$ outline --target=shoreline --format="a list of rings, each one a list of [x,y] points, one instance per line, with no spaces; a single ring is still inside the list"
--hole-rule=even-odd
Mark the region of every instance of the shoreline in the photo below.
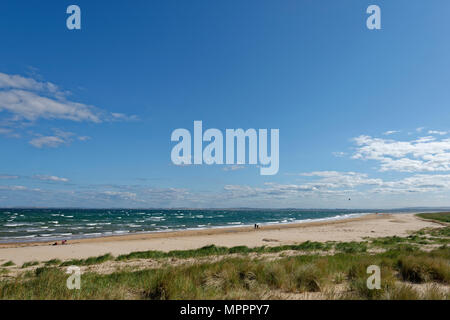
[[[126,254],[136,251],[143,251],[154,250],[163,251],[195,249],[212,244],[225,247],[242,246],[254,247],[261,246],[277,246],[287,244],[294,244],[309,241],[323,242],[330,241],[359,241],[366,237],[401,236],[426,227],[440,227],[437,223],[422,220],[411,213],[401,214],[370,214],[344,219],[295,223],[266,225],[257,230],[252,227],[235,227],[195,230],[119,235],[106,237],[71,240],[65,245],[50,246],[54,242],[16,243],[0,244],[0,262],[11,261],[17,264],[32,261],[44,261],[54,259],[66,260],[75,258],[79,259],[102,255],[108,253],[115,255]]]

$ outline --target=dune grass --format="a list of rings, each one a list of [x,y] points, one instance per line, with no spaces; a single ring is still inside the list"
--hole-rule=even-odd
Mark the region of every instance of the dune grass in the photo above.
[[[434,220],[442,222],[450,223],[450,212],[443,212],[439,213],[421,213],[416,215],[418,216],[425,219]]]
[[[238,246],[229,248],[227,247],[220,247],[213,245],[209,245],[198,249],[188,250],[177,250],[166,252],[150,250],[150,251],[133,252],[129,254],[118,256],[116,260],[121,261],[136,259],[147,259],[170,258],[195,258],[216,255],[238,254],[259,253],[273,253],[290,250],[299,251],[328,250],[332,248],[331,244],[327,243],[313,242],[307,241],[297,245],[288,245],[269,247],[264,246],[251,248],[244,246]]]
[[[8,261],[4,263],[0,266],[5,267],[13,266],[16,264],[12,261]]]
[[[107,254],[95,257],[91,257],[86,259],[74,259],[62,262],[60,265],[61,267],[74,265],[77,266],[86,266],[91,265],[98,264],[111,260],[115,259],[114,258],[110,253]],[[56,264],[56,260],[50,260],[51,263],[47,262],[50,264]]]
[[[347,253],[355,253],[366,252],[367,250],[367,243],[365,242],[343,242],[335,244],[335,250]]]
[[[406,281],[417,283],[432,282],[430,281],[440,282],[448,284],[450,283],[450,265],[449,260],[441,257],[436,257],[409,255],[410,256],[403,257],[398,260],[398,266],[402,279]]]
[[[58,259],[50,259],[52,260],[45,261],[44,264],[46,266],[51,266],[58,265],[62,264],[62,261]]]
[[[0,299],[266,299],[284,298],[288,294],[294,295],[306,292],[320,294],[323,299],[423,299],[427,298],[448,299],[448,295],[436,289],[430,289],[424,295],[411,286],[415,283],[427,283],[431,281],[445,285],[450,283],[448,262],[450,257],[450,251],[446,246],[429,252],[419,251],[413,255],[408,251],[396,249],[376,254],[370,254],[366,252],[341,252],[331,255],[308,254],[286,257],[275,260],[252,258],[247,256],[228,258],[215,262],[196,263],[192,265],[168,266],[157,269],[147,269],[139,271],[117,271],[111,274],[100,274],[92,272],[86,272],[82,275],[81,290],[67,290],[66,285],[67,275],[64,268],[54,267],[41,267],[11,281],[0,281]],[[365,284],[368,276],[366,272],[368,265],[377,265],[381,268],[382,290],[369,290]],[[344,292],[338,293],[330,291],[337,283],[346,283],[348,288]]]
[[[37,261],[29,261],[31,262],[26,262],[22,264],[22,268],[27,268],[27,267],[39,265],[39,262]]]

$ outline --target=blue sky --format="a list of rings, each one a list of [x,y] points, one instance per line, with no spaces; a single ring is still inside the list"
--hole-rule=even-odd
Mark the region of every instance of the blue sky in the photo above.
[[[450,89],[450,55],[448,1],[242,1],[109,1],[5,1],[0,2],[0,206],[155,207],[276,207],[379,208],[413,206],[450,206]],[[280,130],[280,170],[276,176],[261,176],[257,166],[221,166],[217,165],[175,166],[170,159],[172,131],[177,128],[193,129],[193,120],[202,120],[204,128],[263,128]],[[66,7],[75,3],[81,8],[82,30],[66,29]],[[380,5],[382,15],[382,30],[368,30],[366,8],[372,4]]]

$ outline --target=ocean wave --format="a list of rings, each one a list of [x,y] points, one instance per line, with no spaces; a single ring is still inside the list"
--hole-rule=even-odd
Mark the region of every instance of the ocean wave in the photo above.
[[[11,227],[26,226],[31,224],[23,223],[8,223],[3,225],[6,227]]]
[[[17,239],[23,239],[34,238],[37,236],[35,235],[28,235],[26,236],[19,236],[13,237]]]

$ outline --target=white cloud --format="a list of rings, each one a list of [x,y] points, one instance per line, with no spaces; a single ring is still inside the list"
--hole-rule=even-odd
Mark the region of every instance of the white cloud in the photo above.
[[[14,175],[4,174],[0,174],[0,179],[18,179],[19,177],[20,176]]]
[[[448,195],[450,191],[450,174],[417,174],[404,178],[386,180],[370,177],[366,174],[357,172],[318,171],[298,174],[304,181],[297,183],[265,183],[259,186],[241,185],[225,185],[223,190],[214,190],[192,192],[186,189],[176,188],[157,188],[135,185],[108,185],[86,186],[73,190],[65,189],[73,185],[68,184],[58,190],[19,186],[0,186],[0,196],[7,195],[9,200],[15,197],[16,201],[22,205],[33,203],[37,205],[67,206],[68,205],[98,207],[212,207],[248,206],[279,207],[295,206],[300,207],[307,203],[311,204],[316,207],[328,207],[337,203],[344,206],[371,207],[386,207],[389,199],[409,199],[419,201],[405,203],[410,205],[427,203],[433,205],[433,199]],[[65,178],[52,176],[39,176],[52,181],[61,181]],[[33,200],[26,203],[26,199]],[[402,200],[401,205],[406,205]]]
[[[449,133],[446,131],[442,131],[430,130],[429,129],[428,134],[434,135],[432,134],[439,135],[445,135]]]
[[[412,176],[408,177],[395,181],[388,181],[384,182],[381,186],[372,190],[372,192],[383,193],[413,193],[420,192],[418,193],[439,192],[450,192],[450,174],[432,175],[434,174],[417,174]]]
[[[120,113],[111,113],[87,104],[71,101],[67,99],[69,93],[60,89],[58,86],[50,82],[39,81],[32,78],[15,75],[9,75],[4,73],[0,73],[0,113],[6,113],[10,118],[4,117],[0,123],[0,134],[10,137],[18,138],[22,135],[16,131],[25,126],[33,125],[41,119],[48,120],[67,120],[77,122],[85,122],[98,123],[110,121],[122,121],[137,120],[137,116]],[[45,146],[52,147],[57,147],[63,144],[67,144],[70,140],[61,135],[56,134],[54,135],[40,135],[32,139],[28,142],[34,146],[40,148]],[[90,138],[86,136],[78,137],[78,141],[85,141]]]
[[[111,120],[120,121],[133,121],[138,120],[138,117],[135,115],[128,115],[121,113],[111,113]]]
[[[53,136],[40,136],[42,137],[34,138],[28,142],[34,147],[39,148],[48,147],[55,148],[63,144],[67,144],[68,142],[62,138],[61,137]]]
[[[344,152],[332,152],[333,156],[338,157],[343,157],[347,154]]]
[[[272,200],[285,200],[294,201],[299,198],[308,199],[314,198],[327,200],[334,199],[339,199],[344,202],[348,195],[363,197],[376,194],[391,195],[405,195],[415,193],[419,193],[425,197],[433,194],[446,193],[450,192],[450,174],[437,175],[423,174],[419,174],[396,180],[387,181],[377,178],[369,178],[367,174],[352,172],[318,171],[320,172],[303,173],[302,176],[315,178],[315,181],[307,182],[300,184],[289,184],[267,183],[262,187],[255,187],[243,185],[226,185],[224,189],[230,199],[246,198]]]
[[[76,121],[88,121],[98,123],[102,121],[102,117],[100,113],[95,111],[93,107],[78,103],[65,100],[58,100],[38,95],[37,93],[21,90],[11,90],[7,91],[0,91],[0,111],[5,110],[17,116],[17,119],[23,119],[31,121],[34,121],[41,118],[44,119],[60,119]]]
[[[18,185],[14,185],[16,186],[0,186],[0,190],[17,191],[21,191],[28,190],[27,187]]]
[[[391,131],[387,131],[382,134],[385,135],[390,135],[395,134],[400,132],[401,131],[392,130]]]
[[[69,180],[70,179],[55,176],[45,175],[36,175],[32,177],[35,179],[45,181],[62,182],[68,182]]]
[[[364,185],[378,185],[382,184],[382,179],[376,179],[368,178],[368,175],[364,173],[350,172],[324,171],[316,171],[318,172],[303,173],[300,175],[310,177],[317,177],[322,178],[317,182],[308,184],[316,187],[317,188],[353,188],[357,186]]]
[[[13,130],[9,128],[4,128],[0,127],[0,135],[4,135],[8,137],[15,138],[20,138],[21,136],[21,135],[17,133]]]
[[[10,75],[0,72],[0,89],[22,89],[36,91],[47,91],[52,93],[56,93],[60,92],[58,88],[55,84],[48,82],[43,82],[37,81],[31,78],[23,77],[19,75]]]
[[[265,183],[263,187],[255,187],[239,185],[226,185],[224,188],[230,198],[246,198],[250,197],[254,198],[281,199],[287,199],[294,200],[299,197],[342,197],[348,194],[350,191],[354,193],[357,188],[363,186],[376,187],[384,185],[382,179],[369,178],[367,174],[362,173],[350,172],[324,171],[315,171],[317,172],[301,173],[300,176],[312,178],[314,180],[298,184]]]
[[[54,148],[58,147],[62,145],[66,145],[70,144],[73,140],[75,138],[80,141],[86,141],[90,139],[90,137],[84,136],[77,137],[74,133],[65,131],[55,128],[53,131],[53,135],[49,135],[45,136],[39,135],[28,142],[32,145],[37,148],[41,148],[46,147]]]
[[[129,192],[111,191],[104,191],[99,194],[101,194],[110,197],[124,199],[126,200],[131,199],[135,199],[137,195],[136,194],[136,193]]]
[[[354,139],[357,146],[357,150],[353,156],[354,159],[373,160],[380,162],[380,171],[422,172],[445,171],[450,171],[450,138],[439,140],[432,136],[423,137],[409,141],[402,141],[382,139],[363,135]]]

